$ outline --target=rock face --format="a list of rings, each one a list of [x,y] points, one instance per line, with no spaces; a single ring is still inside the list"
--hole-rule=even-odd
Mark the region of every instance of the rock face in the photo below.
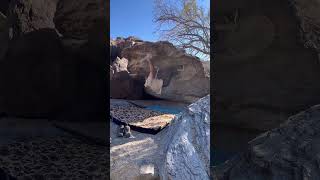
[[[37,30],[45,28],[49,28],[54,29],[55,25],[53,21],[54,16],[55,16],[57,0],[11,0],[9,6],[8,18],[9,18],[10,25],[13,29],[13,35],[14,37],[31,32]]]
[[[63,48],[58,36],[54,30],[48,29],[42,29],[29,33],[22,37],[10,42],[7,58],[1,62],[1,78],[1,83],[6,85],[0,88],[0,93],[5,99],[6,112],[10,115],[35,116],[42,116],[43,114],[50,113],[57,107],[57,102],[59,98],[59,91],[61,94],[61,71],[63,59]]]
[[[128,64],[128,60],[124,58],[121,58],[121,60],[118,56],[117,58],[114,62],[112,66],[113,68],[114,73],[118,73],[119,72],[124,71],[128,72],[127,68]]]
[[[318,83],[320,75],[318,56],[317,52],[310,49],[306,49],[297,36],[299,33],[299,23],[289,2],[285,0],[277,1],[271,1],[263,0],[258,2],[250,0],[244,0],[239,2],[225,1],[219,3],[227,6],[221,6],[220,14],[215,15],[218,38],[216,42],[216,53],[214,62],[215,70],[214,88],[216,101],[215,106],[215,111],[216,115],[214,123],[228,126],[265,131],[277,127],[280,123],[285,121],[289,116],[320,102],[320,84]],[[239,12],[241,15],[236,25],[224,21],[226,15],[235,16],[236,12],[233,8],[228,9],[230,4],[230,7],[239,6]],[[237,31],[232,30],[239,26]],[[257,38],[252,36],[257,34]],[[219,9],[220,5],[215,7]]]
[[[209,179],[210,142],[210,96],[208,95],[188,107],[186,111],[179,115],[168,128],[164,132],[162,142],[164,144],[163,148],[165,155],[163,164],[160,168],[160,175],[161,179],[166,180],[200,179],[204,180]]]
[[[56,11],[56,15],[54,19],[55,24],[60,33],[62,33],[65,38],[80,39],[88,39],[89,37],[88,32],[95,28],[106,29],[106,27],[96,27],[96,24],[104,21],[106,22],[102,23],[106,25],[107,21],[106,15],[107,1],[103,0],[88,0],[84,1],[70,0],[59,0]]]
[[[146,80],[149,73],[150,73],[148,60],[146,58],[147,55],[151,55],[152,59],[149,59],[154,67],[157,71],[155,75],[157,79],[161,79],[163,82],[161,89],[161,94],[150,94],[162,99],[166,99],[176,101],[189,102],[193,102],[206,95],[209,94],[210,86],[209,78],[201,61],[194,57],[187,55],[181,50],[178,49],[168,42],[161,42],[154,42],[156,43],[148,42],[140,42],[135,44],[130,48],[122,49],[121,56],[129,60],[128,67],[129,72],[137,75],[139,79]]]
[[[58,116],[65,120],[105,120],[105,110],[106,100],[103,99],[107,90],[106,87],[105,69],[106,61],[107,24],[108,20],[106,13],[98,13],[103,9],[108,8],[105,1],[85,1],[77,2],[73,1],[53,0],[46,1],[40,0],[11,0],[8,9],[8,27],[4,29],[7,32],[0,32],[1,43],[0,54],[0,60],[3,55],[2,51],[3,45],[2,37],[7,38],[11,27],[13,31],[13,38],[9,43],[9,50],[6,57],[2,59],[1,66],[1,83],[7,85],[0,88],[0,98],[4,97],[6,106],[6,112],[12,115],[27,116],[48,116],[55,111],[53,119]],[[57,24],[57,28],[63,33],[60,33],[55,29]],[[76,42],[76,46],[69,42]],[[71,37],[70,34],[76,35]]]
[[[278,128],[269,131],[259,136],[255,139],[249,142],[248,150],[244,153],[222,165],[213,168],[214,180],[279,180],[285,179],[298,180],[302,179],[309,180],[319,179],[320,175],[320,168],[319,164],[320,160],[320,106],[318,105],[289,118],[289,120]]]
[[[134,76],[130,74],[129,73],[127,69],[128,64],[128,60],[124,58],[121,58],[121,60],[118,56],[110,68],[111,72],[110,77],[110,97],[116,99],[142,99],[143,97],[143,90],[144,86],[143,85],[143,81],[138,79]]]

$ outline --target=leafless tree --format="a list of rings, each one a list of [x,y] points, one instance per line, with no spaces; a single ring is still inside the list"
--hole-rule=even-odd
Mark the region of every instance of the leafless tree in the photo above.
[[[204,59],[209,60],[210,56],[210,9],[206,10],[205,8],[198,5],[197,0],[155,0],[154,13],[154,20],[157,25],[157,32],[159,32],[161,37],[162,38],[171,42],[181,48],[186,49],[187,52],[194,55],[200,55]]]

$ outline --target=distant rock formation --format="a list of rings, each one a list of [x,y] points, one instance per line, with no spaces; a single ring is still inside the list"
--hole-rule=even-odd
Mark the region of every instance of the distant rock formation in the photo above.
[[[249,146],[247,151],[235,158],[226,162],[223,164],[213,168],[212,173],[214,179],[219,180],[284,180],[282,179],[298,180],[302,179],[307,180],[312,180],[319,179],[320,175],[320,110],[320,106],[318,105],[309,109],[291,117],[290,117],[288,121],[282,124],[279,128],[273,129],[259,136],[255,139],[249,142]]]
[[[128,71],[141,81],[146,82],[148,75],[149,77],[150,69],[149,63],[150,61],[155,72],[152,72],[155,78],[163,82],[159,88],[161,93],[157,93],[150,91],[144,91],[150,95],[162,99],[185,102],[194,102],[205,95],[209,94],[210,88],[209,65],[204,63],[197,58],[186,54],[183,50],[176,48],[172,43],[160,41],[158,42],[150,42],[142,41],[132,37],[130,37],[125,39],[119,38],[112,42],[114,52],[111,52],[112,55],[122,57],[128,59]]]

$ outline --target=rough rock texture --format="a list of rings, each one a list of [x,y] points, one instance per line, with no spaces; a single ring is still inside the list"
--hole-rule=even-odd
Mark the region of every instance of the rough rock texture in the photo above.
[[[153,135],[132,131],[134,139],[122,138],[117,137],[118,133],[118,127],[114,123],[110,122],[110,137],[112,138],[110,152],[111,179],[119,180],[134,179],[145,175],[142,170],[147,166],[151,170],[149,175],[155,179],[167,180],[194,179],[199,179],[204,180],[209,179],[209,163],[210,141],[210,96],[208,95],[195,103],[187,107],[185,111],[176,116],[173,123],[156,135]],[[119,105],[126,105],[129,103],[119,100],[111,100],[111,103]],[[170,105],[174,105],[171,101]]]
[[[278,128],[274,129],[263,134],[252,140],[249,144],[248,150],[244,153],[222,165],[213,168],[214,180],[282,180],[287,179],[294,180],[298,180],[302,179],[307,180],[314,180],[319,179],[320,175],[320,110],[320,106],[318,105],[289,118],[289,120]]]
[[[121,58],[121,60],[118,56],[115,61],[114,61],[112,65],[114,73],[118,73],[119,72],[124,71],[128,72],[127,68],[128,64],[128,60],[124,58]]]
[[[63,58],[62,54],[63,50],[61,43],[58,36],[54,30],[48,29],[42,29],[27,34],[22,37],[10,42],[7,58],[1,62],[0,78],[1,82],[0,95],[4,97],[6,110],[5,110],[9,115],[36,116],[41,116],[46,113],[50,113],[56,108],[61,92],[61,70],[63,62]]]
[[[13,35],[14,37],[22,35],[32,31],[44,28],[49,28],[54,29],[55,25],[53,21],[54,16],[55,16],[57,0],[11,0],[9,6],[8,18],[9,18],[10,25],[13,29]]]
[[[210,143],[210,94],[189,106],[186,111],[178,115],[171,125],[165,130],[164,130],[162,142],[165,155],[163,164],[160,168],[160,177],[164,180],[203,179],[201,180],[209,179]]]
[[[320,6],[320,1],[318,0],[311,0],[307,1],[303,0],[290,0],[295,11],[295,14],[300,22],[300,30],[302,39],[306,47],[309,47],[315,49],[319,54],[320,52],[320,10],[319,12]]]
[[[121,57],[124,57],[129,60],[128,69],[129,72],[137,75],[139,79],[146,80],[149,73],[149,64],[146,58],[146,55],[152,55],[150,60],[155,68],[159,70],[156,74],[156,78],[164,80],[160,96],[152,94],[152,95],[157,97],[163,99],[187,102],[193,102],[206,95],[209,94],[210,87],[209,78],[205,72],[205,68],[200,60],[194,57],[185,54],[183,50],[178,49],[168,42],[140,42],[135,44],[130,48],[123,49],[121,53]]]
[[[216,101],[215,106],[215,119],[214,123],[226,126],[266,131],[276,127],[282,122],[284,122],[289,116],[320,102],[320,84],[318,83],[320,75],[318,56],[317,52],[310,49],[306,49],[297,36],[299,33],[299,23],[296,19],[294,12],[288,1],[284,0],[279,1],[275,0],[270,1],[266,0],[259,1],[249,0],[241,1],[225,1],[220,3],[225,5],[223,11],[215,17],[218,36],[218,41],[216,41],[216,51],[214,63],[215,71],[214,88]],[[228,23],[224,21],[224,16],[230,15],[232,18],[236,13],[232,7],[241,5],[239,12],[241,16],[238,20],[239,27],[234,32],[232,22]],[[219,9],[220,5],[215,7]]]
[[[94,28],[99,28],[94,26],[98,23],[102,23],[101,22],[106,20],[106,16],[107,1],[103,0],[88,0],[84,1],[72,0],[59,0],[56,11],[56,16],[54,17],[54,21],[59,32],[63,34],[63,36],[67,38],[78,39],[89,39],[89,32]],[[106,28],[107,27],[100,27],[100,28]],[[108,22],[104,22],[105,25]]]

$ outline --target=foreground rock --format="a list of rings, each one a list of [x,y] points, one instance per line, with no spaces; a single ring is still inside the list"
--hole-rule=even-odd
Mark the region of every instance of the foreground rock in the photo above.
[[[166,180],[200,179],[204,180],[209,178],[210,145],[210,96],[208,95],[188,107],[186,112],[184,112],[176,117],[172,124],[164,132],[162,142],[164,144],[163,149],[165,153],[164,161],[160,169],[160,175],[161,179]]]
[[[111,158],[111,179],[115,179],[120,180],[147,177],[155,179],[158,178],[165,180],[171,179],[173,180],[188,179],[209,179],[209,163],[210,141],[210,97],[206,96],[188,107],[173,120],[173,123],[159,133],[155,135],[133,132],[135,139],[117,138],[117,127],[111,122],[111,136],[112,140],[110,152]]]
[[[320,75],[318,56],[317,52],[311,49],[306,49],[297,37],[299,33],[299,23],[290,4],[285,1],[269,1],[265,0],[257,2],[253,0],[245,0],[237,2],[227,1],[220,2],[221,6],[215,6],[222,11],[215,17],[217,24],[221,41],[216,41],[216,54],[214,63],[215,69],[215,78],[214,83],[216,103],[215,104],[215,123],[225,126],[265,131],[275,128],[290,116],[300,111],[316,104],[320,102],[320,84],[318,83]],[[238,6],[242,12],[249,12],[240,18],[238,23],[241,24],[239,30],[234,31],[232,24],[223,24],[224,15],[237,13],[233,10]],[[317,3],[312,4],[308,1],[298,0],[296,2],[305,2],[309,8],[316,7]],[[313,17],[320,17],[315,15],[320,11],[310,11],[305,13],[312,13]],[[296,4],[302,8],[306,7],[302,4]],[[256,6],[249,5],[256,3]],[[305,19],[308,23],[314,24]],[[264,34],[267,36],[260,36]]]
[[[203,63],[197,58],[188,55],[182,50],[178,49],[168,42],[140,42],[135,44],[130,48],[126,48],[122,50],[121,55],[129,60],[128,67],[129,72],[137,75],[139,79],[146,80],[150,72],[149,63],[148,61],[151,61],[154,70],[155,78],[161,80],[160,93],[151,93],[147,91],[150,95],[163,99],[185,102],[194,102],[200,98],[209,94],[210,88],[210,84],[208,74],[205,69]]]
[[[289,120],[278,128],[274,129],[263,134],[250,142],[248,149],[246,152],[220,166],[213,168],[214,180],[280,180],[284,179],[297,180],[303,179],[308,180],[314,180],[320,178],[320,168],[319,164],[320,160],[320,148],[319,144],[320,140],[320,106],[318,105],[289,118]]]

